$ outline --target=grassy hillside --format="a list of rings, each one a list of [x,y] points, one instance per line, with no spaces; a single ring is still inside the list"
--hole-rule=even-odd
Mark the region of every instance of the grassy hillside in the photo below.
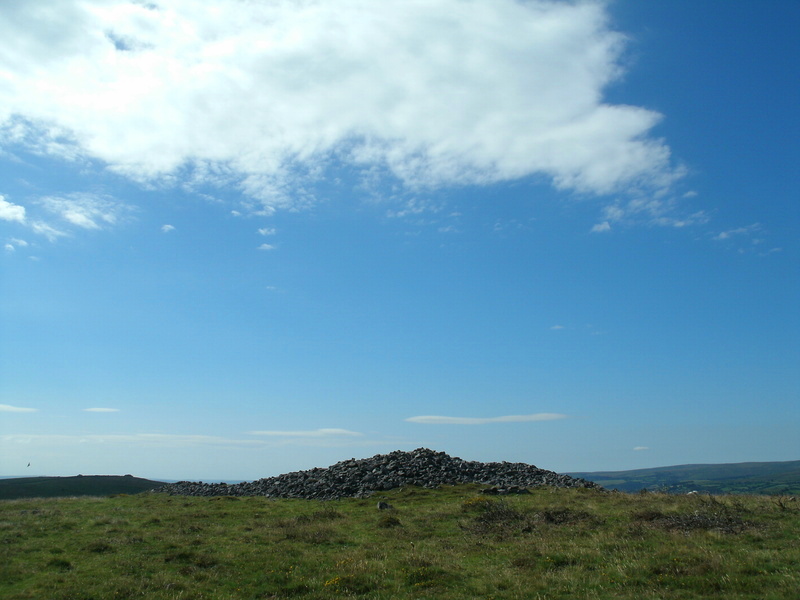
[[[633,495],[592,490],[539,488],[527,495],[490,498],[479,493],[480,485],[465,485],[434,490],[404,487],[372,498],[331,501],[273,500],[262,497],[171,497],[159,494],[111,497],[0,501],[0,596],[6,600],[47,598],[51,600],[125,598],[217,600],[285,598],[322,599],[344,597],[370,599],[594,599],[667,600],[715,598],[775,600],[796,598],[800,583],[800,508],[790,499],[761,496],[710,497],[648,493]],[[377,510],[379,499],[394,506],[389,510]]]
[[[39,477],[0,479],[0,499],[35,498],[39,497],[44,498],[71,496],[104,496],[123,493],[134,494],[161,486],[163,482],[153,481],[128,475],[122,476],[81,476],[71,477]]]
[[[782,494],[795,495],[800,494],[800,461],[789,461],[785,462],[756,462],[727,464],[685,465],[636,470],[577,473],[569,473],[569,475],[593,481],[609,489],[617,489],[621,491],[635,492],[644,489],[683,493],[695,490],[701,492],[717,494],[743,493],[748,494]]]

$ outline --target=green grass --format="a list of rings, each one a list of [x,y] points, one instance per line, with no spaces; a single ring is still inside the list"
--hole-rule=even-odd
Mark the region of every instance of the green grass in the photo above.
[[[28,499],[0,501],[0,597],[6,599],[97,600],[135,598],[202,600],[290,598],[453,599],[472,598],[581,599],[619,598],[663,600],[709,598],[796,599],[800,579],[800,502],[757,496],[678,496],[652,493],[631,495],[576,489],[538,489],[527,495],[491,499],[479,494],[480,486],[466,485],[432,490],[405,488],[362,499],[333,501],[273,500],[258,497],[228,498],[169,497],[157,494],[95,498]],[[395,507],[381,512],[375,506],[383,498]]]

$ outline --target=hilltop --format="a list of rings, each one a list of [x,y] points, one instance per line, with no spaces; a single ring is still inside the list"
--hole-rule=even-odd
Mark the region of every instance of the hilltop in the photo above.
[[[411,486],[434,488],[444,485],[479,483],[496,487],[501,492],[509,489],[547,486],[569,488],[600,488],[596,483],[542,469],[525,463],[467,461],[425,448],[419,448],[410,452],[397,451],[364,459],[349,459],[325,468],[316,468],[233,485],[184,482],[166,485],[157,491],[174,495],[203,496],[264,496],[276,498],[295,498],[329,500],[348,497],[363,498],[376,492]]]
[[[421,448],[410,452],[399,451],[364,459],[349,459],[324,468],[317,468],[241,483],[164,482],[131,476],[81,475],[70,477],[21,477],[0,479],[0,499],[35,498],[82,496],[106,496],[114,494],[134,494],[154,489],[172,495],[233,496],[263,495],[274,497],[328,499],[344,497],[363,497],[375,492],[411,485],[426,487],[464,483],[479,483],[501,487],[597,487],[635,493],[641,490],[681,493],[692,491],[714,494],[737,494],[800,495],[800,461],[681,465],[622,471],[575,472],[560,474],[525,463],[483,463],[452,457],[443,452]]]

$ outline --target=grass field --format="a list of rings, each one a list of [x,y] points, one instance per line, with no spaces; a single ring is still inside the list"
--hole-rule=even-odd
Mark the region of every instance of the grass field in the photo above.
[[[749,496],[680,496],[650,493],[633,495],[578,489],[537,489],[527,496],[489,497],[479,494],[480,486],[468,485],[431,490],[407,487],[364,499],[332,501],[274,500],[257,497],[231,498],[170,497],[158,494],[109,497],[0,501],[0,597],[5,599],[92,600],[135,598],[198,600],[293,598],[580,599],[584,598],[675,599],[797,599],[800,588],[800,506],[789,498]],[[378,511],[378,500],[389,502],[394,509]]]

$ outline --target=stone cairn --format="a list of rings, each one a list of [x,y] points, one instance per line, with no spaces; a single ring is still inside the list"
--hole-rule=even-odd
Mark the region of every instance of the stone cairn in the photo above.
[[[350,497],[365,498],[376,492],[407,486],[434,488],[444,485],[475,483],[492,486],[490,493],[518,493],[521,489],[540,486],[603,489],[595,483],[546,470],[524,463],[494,462],[486,463],[467,461],[425,448],[420,448],[410,452],[396,451],[383,455],[376,455],[371,458],[345,460],[326,468],[315,468],[237,484],[191,482],[183,481],[162,486],[151,491],[173,495],[198,496],[262,496],[274,498],[293,498],[327,500]]]

